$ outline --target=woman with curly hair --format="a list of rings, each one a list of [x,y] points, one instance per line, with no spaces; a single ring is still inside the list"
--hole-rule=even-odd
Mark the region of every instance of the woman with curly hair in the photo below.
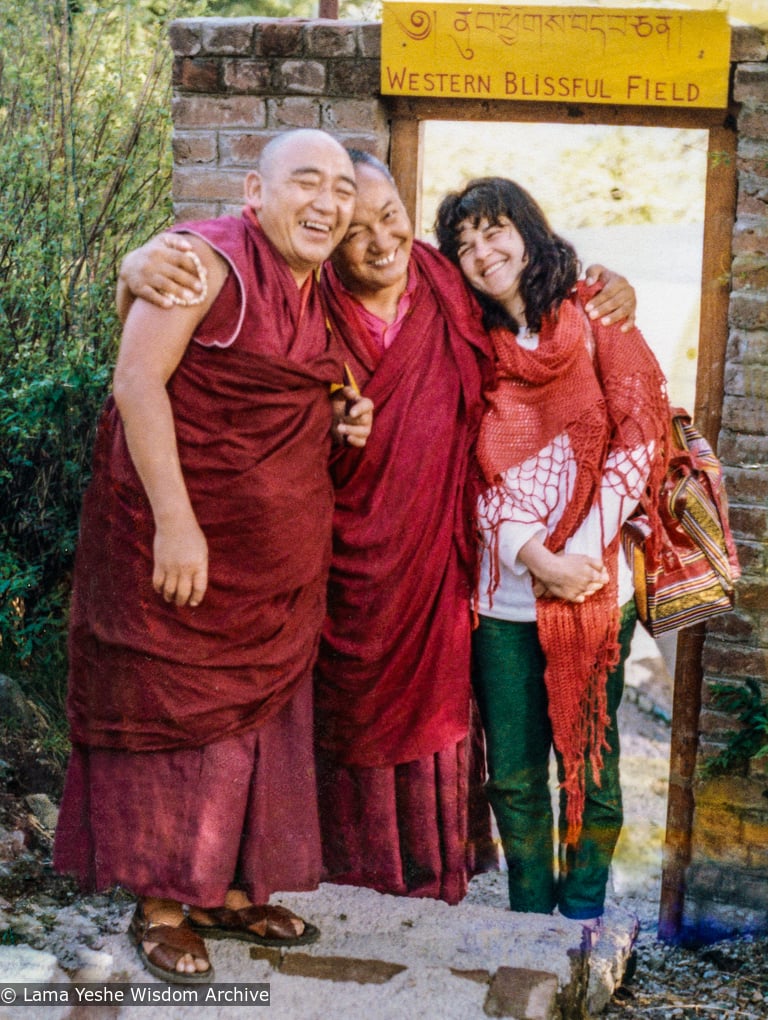
[[[486,735],[490,779],[487,787],[508,863],[510,904],[513,910],[560,914],[586,923],[602,916],[611,860],[622,824],[617,712],[623,689],[624,668],[636,620],[631,575],[619,542],[621,525],[647,493],[659,490],[668,417],[665,380],[640,332],[590,321],[583,308],[593,293],[579,278],[579,262],[574,248],[554,232],[536,201],[514,181],[493,177],[476,180],[441,201],[436,228],[440,250],[459,266],[478,297],[494,347],[498,372],[479,433],[481,573],[476,602],[479,619],[473,642],[475,691]],[[554,746],[560,782],[559,861],[555,860],[548,762]]]

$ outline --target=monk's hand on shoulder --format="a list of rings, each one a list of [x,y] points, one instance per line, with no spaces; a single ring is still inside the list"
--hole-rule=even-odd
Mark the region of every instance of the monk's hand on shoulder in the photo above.
[[[334,413],[332,431],[335,441],[340,444],[361,448],[365,446],[372,429],[374,405],[370,399],[359,395],[353,387],[347,386],[337,391],[332,398]]]
[[[176,519],[166,523],[156,523],[154,550],[153,588],[167,602],[173,602],[179,607],[200,605],[206,591],[208,580],[208,555],[207,540],[193,517],[187,521]]]
[[[621,322],[621,332],[627,332],[635,326],[636,300],[635,290],[626,278],[600,265],[591,265],[586,272],[586,280],[588,284],[601,283],[602,287],[584,307],[591,319],[598,320],[605,326]]]
[[[182,234],[164,233],[124,257],[119,273],[119,279],[133,297],[139,297],[160,307],[168,308],[175,304],[192,305],[203,299],[206,286],[205,273],[189,241]]]

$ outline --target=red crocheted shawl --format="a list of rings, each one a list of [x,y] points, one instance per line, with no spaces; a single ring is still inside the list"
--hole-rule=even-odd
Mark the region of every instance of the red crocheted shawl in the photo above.
[[[487,395],[489,403],[478,442],[478,458],[487,483],[491,525],[492,587],[498,583],[498,528],[503,521],[515,520],[520,493],[506,490],[504,476],[508,469],[528,461],[538,482],[549,473],[554,485],[559,467],[542,453],[555,438],[566,435],[575,463],[575,480],[562,516],[549,530],[548,549],[558,553],[598,500],[608,453],[620,453],[612,487],[626,493],[628,479],[642,466],[645,474],[649,449],[653,453],[647,492],[658,493],[663,475],[669,418],[664,378],[654,357],[637,328],[623,334],[617,326],[590,325],[582,306],[594,292],[581,283],[575,293],[542,322],[537,350],[525,350],[508,330],[491,332],[498,359],[498,386]],[[537,598],[537,627],[546,662],[545,676],[554,744],[563,757],[569,843],[577,842],[583,813],[586,765],[590,762],[597,783],[607,742],[606,676],[619,659],[617,580],[619,534],[604,538],[602,553],[611,581],[581,605],[546,596]],[[649,512],[654,515],[653,498],[648,498]]]

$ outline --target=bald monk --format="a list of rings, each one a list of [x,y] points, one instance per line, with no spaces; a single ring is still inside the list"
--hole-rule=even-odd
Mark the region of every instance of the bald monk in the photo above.
[[[84,501],[71,613],[68,709],[72,746],[55,845],[55,867],[76,875],[87,890],[122,884],[139,899],[129,931],[148,972],[176,984],[210,981],[214,975],[202,934],[278,946],[309,942],[319,934],[311,924],[267,900],[274,891],[314,889],[321,867],[312,736],[312,671],[325,610],[333,502],[328,463],[332,440],[362,447],[371,428],[371,402],[346,387],[333,404],[329,390],[343,378],[342,357],[326,327],[314,272],[346,232],[354,204],[355,174],[346,151],[324,132],[306,130],[280,135],[265,148],[258,170],[246,175],[244,215],[190,224],[183,228],[207,282],[200,302],[163,311],[140,299],[133,303],[125,324],[110,397],[99,424],[92,482]]]

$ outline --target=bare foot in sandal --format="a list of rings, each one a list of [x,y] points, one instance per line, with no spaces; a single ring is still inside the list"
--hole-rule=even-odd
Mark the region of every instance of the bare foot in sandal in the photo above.
[[[308,944],[319,938],[319,930],[284,907],[268,905],[254,905],[242,890],[230,889],[226,895],[223,907],[205,909],[191,906],[189,913],[190,922],[194,929],[210,938],[237,939],[272,946]]]
[[[176,901],[148,897],[138,903],[129,932],[139,951],[140,956],[146,968],[154,975],[168,981],[180,983],[207,981],[212,979],[213,971],[203,942],[199,935],[191,929],[180,904]]]

